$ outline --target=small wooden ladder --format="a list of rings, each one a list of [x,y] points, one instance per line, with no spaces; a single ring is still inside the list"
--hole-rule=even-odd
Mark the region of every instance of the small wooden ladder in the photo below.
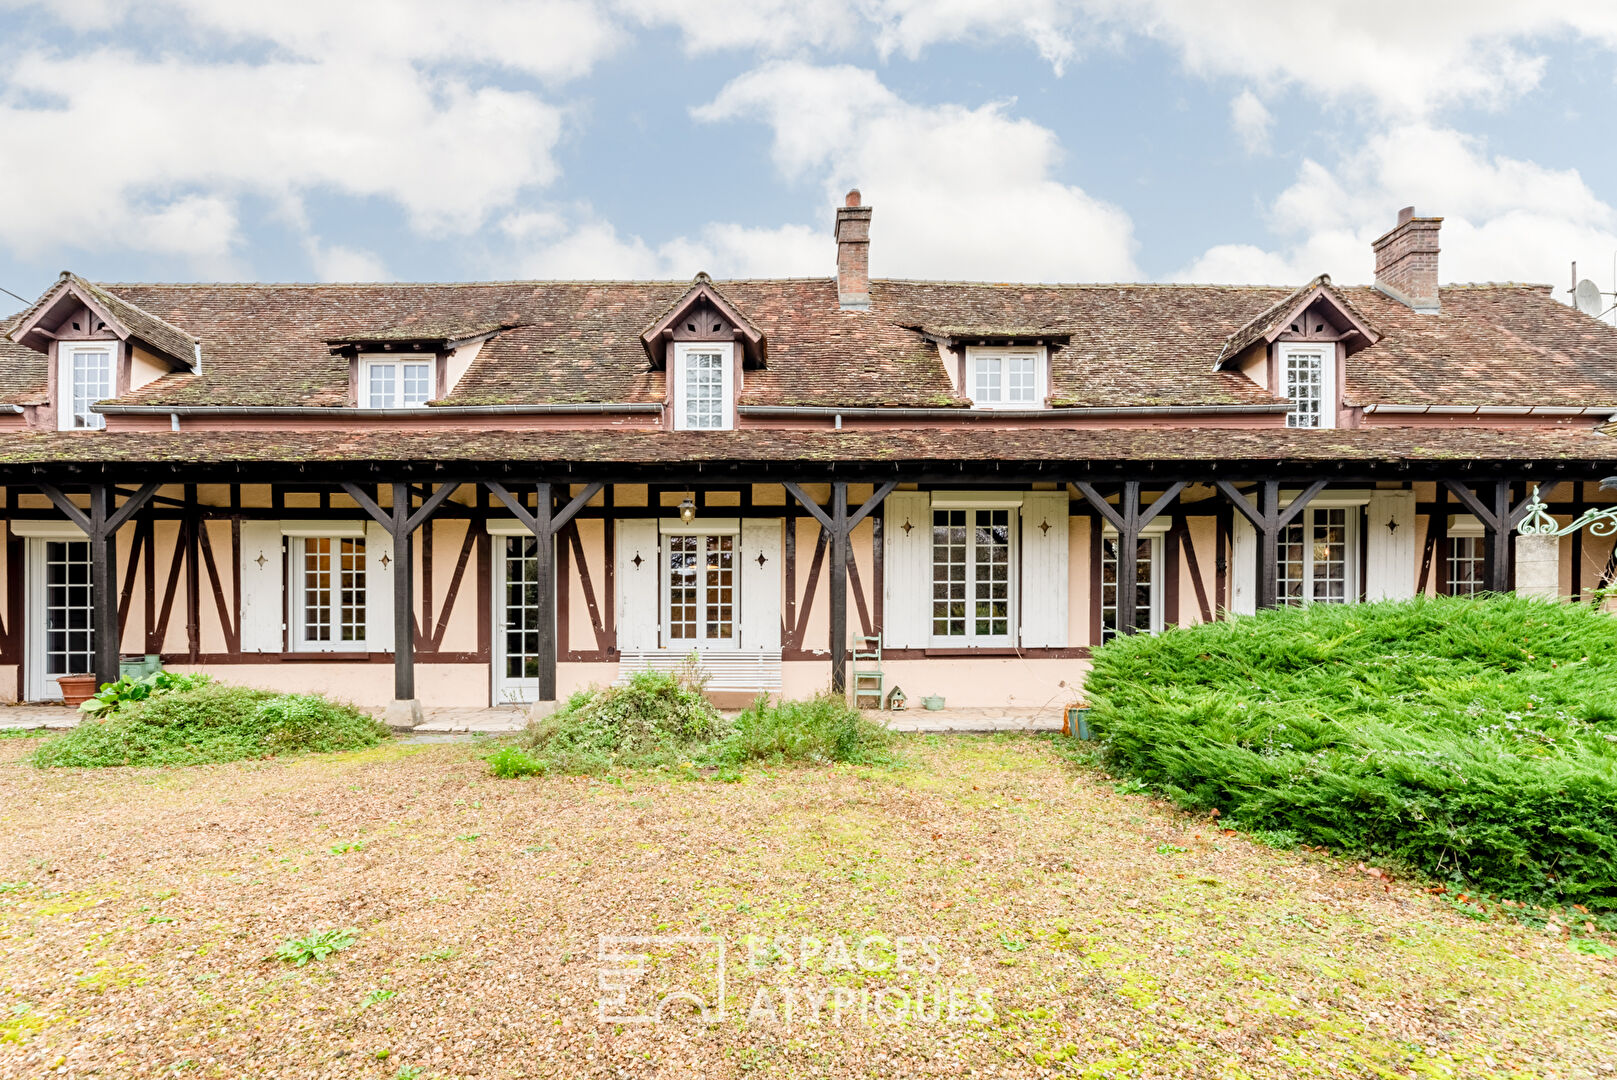
[[[858,708],[867,707],[881,709],[885,699],[885,679],[882,663],[881,635],[860,635],[855,638],[853,681],[854,706]],[[866,698],[873,699],[873,704],[867,706],[863,703]]]

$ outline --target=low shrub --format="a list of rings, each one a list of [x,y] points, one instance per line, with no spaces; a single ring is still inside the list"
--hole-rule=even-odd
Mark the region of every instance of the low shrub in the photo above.
[[[700,685],[668,674],[643,671],[632,676],[626,685],[578,691],[555,714],[529,723],[519,741],[546,771],[574,774],[598,773],[615,768],[664,768],[690,758],[694,750],[712,741],[721,731],[723,720],[703,694]]]
[[[286,695],[242,687],[206,682],[189,690],[170,692],[123,704],[101,719],[86,717],[76,728],[38,747],[32,760],[37,767],[95,767],[137,765],[193,765],[285,754],[356,749],[378,744],[388,737],[387,728],[358,710],[317,695]]]
[[[544,764],[518,748],[507,746],[500,749],[487,758],[491,774],[498,778],[509,779],[532,775],[542,775],[546,770]]]
[[[1288,608],[1168,632],[1117,639],[1097,651],[1085,691],[1095,700],[1089,722],[1102,737],[1108,762],[1191,810],[1215,809],[1258,835],[1392,860],[1429,874],[1512,899],[1617,910],[1617,621],[1586,604],[1561,604],[1507,596],[1482,599],[1436,598],[1396,603]]]
[[[827,693],[805,700],[789,700],[771,704],[761,699],[735,719],[725,737],[713,747],[712,758],[730,764],[739,764],[748,760],[874,763],[890,760],[891,732],[859,710],[850,707],[840,696]]]

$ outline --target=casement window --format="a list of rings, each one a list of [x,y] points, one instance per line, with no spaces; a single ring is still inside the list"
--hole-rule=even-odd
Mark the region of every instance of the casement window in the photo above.
[[[1309,345],[1286,344],[1279,346],[1279,368],[1282,384],[1292,407],[1286,418],[1287,427],[1312,428],[1334,428],[1336,412],[1335,344],[1330,343]]]
[[[105,417],[91,411],[90,406],[115,396],[117,360],[120,343],[115,341],[63,342],[58,345],[57,409],[59,430],[100,429],[105,428]]]
[[[1449,526],[1445,552],[1448,588],[1448,594],[1454,596],[1469,596],[1479,594],[1487,590],[1486,565],[1486,541],[1482,525],[1473,515],[1454,515]]]
[[[1046,361],[1044,349],[997,349],[972,347],[967,350],[965,392],[975,406],[983,408],[1010,408],[1029,409],[1042,407],[1046,394]]]
[[[1356,506],[1309,505],[1296,521],[1284,528],[1279,538],[1277,599],[1281,604],[1297,605],[1307,602],[1344,603],[1358,599],[1358,523],[1361,510]]]
[[[729,647],[736,645],[739,610],[737,553],[739,536],[733,531],[680,530],[666,532],[662,537],[664,568],[662,598],[665,648]]]
[[[733,428],[734,371],[733,367],[734,347],[727,343],[676,343],[672,376],[675,425],[676,430],[720,430]]]
[[[1160,586],[1162,579],[1163,542],[1166,523],[1159,529],[1154,529],[1138,537],[1137,582],[1134,596],[1136,629],[1142,632],[1159,633],[1164,627],[1164,611]],[[1101,639],[1104,643],[1118,635],[1119,579],[1118,535],[1108,529],[1103,533],[1101,545]]]
[[[932,575],[931,640],[934,645],[1013,645],[1017,624],[1013,608],[1016,591],[1016,508],[950,508],[932,510]]]
[[[368,574],[364,536],[301,536],[291,538],[290,558],[293,592],[293,614],[298,649],[314,651],[366,650]]]
[[[435,397],[435,360],[374,359],[361,357],[359,371],[359,407],[364,408],[406,408],[423,406]]]

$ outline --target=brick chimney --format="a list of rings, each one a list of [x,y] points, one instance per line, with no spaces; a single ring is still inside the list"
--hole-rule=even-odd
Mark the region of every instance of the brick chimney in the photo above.
[[[1415,217],[1413,207],[1406,207],[1399,211],[1397,226],[1372,243],[1376,257],[1376,288],[1420,313],[1434,314],[1439,311],[1438,271],[1440,217]]]
[[[837,280],[839,304],[843,310],[862,310],[870,308],[869,271],[869,230],[872,208],[861,206],[861,194],[856,188],[848,192],[844,206],[837,209],[834,233],[837,245]]]

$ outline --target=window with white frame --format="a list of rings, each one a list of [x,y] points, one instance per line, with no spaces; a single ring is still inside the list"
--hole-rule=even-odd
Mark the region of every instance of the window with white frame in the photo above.
[[[422,406],[435,397],[435,360],[361,357],[359,373],[360,408],[405,408]]]
[[[1448,594],[1454,596],[1471,596],[1487,591],[1486,578],[1486,542],[1483,528],[1473,515],[1457,515],[1452,518],[1448,531],[1446,557]]]
[[[90,405],[114,397],[119,341],[99,341],[94,342],[63,342],[58,345],[59,355],[57,387],[59,430],[100,429],[105,428],[105,417],[90,410]]]
[[[1163,531],[1153,531],[1139,537],[1137,552],[1137,580],[1134,597],[1136,630],[1157,634],[1164,628],[1164,612],[1159,584],[1162,578]],[[1101,591],[1101,640],[1105,642],[1117,636],[1120,593],[1118,535],[1107,529],[1102,538]]]
[[[367,604],[367,571],[365,541],[363,537],[311,537],[291,538],[291,563],[295,584],[294,616],[298,630],[297,641],[300,648],[308,650],[363,650],[366,646]]]
[[[664,533],[663,620],[665,647],[725,647],[737,644],[738,613],[737,536],[732,531],[708,532],[695,529]]]
[[[1298,605],[1308,602],[1345,603],[1356,599],[1358,594],[1358,525],[1360,510],[1358,506],[1310,506],[1296,520],[1283,528],[1279,537],[1277,599],[1281,604]]]
[[[734,375],[733,366],[734,347],[727,343],[676,343],[672,374],[675,426],[677,430],[722,430],[732,428]]]
[[[986,408],[1041,408],[1046,395],[1045,353],[1043,349],[999,349],[974,347],[967,349],[966,392],[975,406]]]
[[[1006,508],[952,508],[933,510],[931,638],[935,644],[987,645],[1012,643],[1016,621],[1012,610],[1015,594],[1015,529],[1017,510]]]
[[[1279,345],[1279,362],[1280,374],[1286,395],[1292,406],[1286,417],[1287,427],[1314,428],[1334,428],[1336,407],[1335,394],[1335,346],[1331,343],[1308,345]]]

